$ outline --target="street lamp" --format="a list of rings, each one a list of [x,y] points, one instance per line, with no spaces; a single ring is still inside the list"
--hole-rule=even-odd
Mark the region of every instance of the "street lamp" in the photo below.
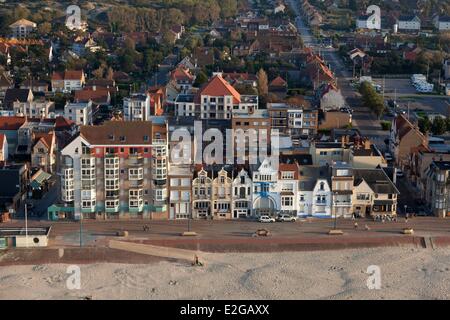
[[[83,215],[81,211],[80,216],[80,237],[79,235],[80,241],[80,247],[82,247],[82,232],[83,224],[82,226]]]
[[[334,217],[335,215],[334,224],[334,230],[338,229],[337,228],[337,219],[336,204],[337,200],[336,202],[336,196],[339,194],[336,192],[333,194],[335,195],[334,202],[334,208],[335,212]]]

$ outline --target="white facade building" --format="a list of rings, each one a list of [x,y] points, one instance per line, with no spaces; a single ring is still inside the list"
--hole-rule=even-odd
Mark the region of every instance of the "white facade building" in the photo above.
[[[90,101],[86,103],[67,103],[64,108],[64,117],[75,122],[78,125],[91,125],[93,120],[92,111],[92,102]]]
[[[234,219],[245,217],[249,217],[251,215],[252,201],[252,188],[253,186],[251,178],[248,173],[248,172],[243,169],[238,172],[232,183],[232,215]]]
[[[421,27],[421,22],[420,18],[414,15],[412,16],[400,16],[397,23],[398,25],[398,30],[411,31],[420,31]]]
[[[127,121],[148,121],[150,118],[150,97],[145,94],[133,94],[132,96],[124,99],[124,119]]]

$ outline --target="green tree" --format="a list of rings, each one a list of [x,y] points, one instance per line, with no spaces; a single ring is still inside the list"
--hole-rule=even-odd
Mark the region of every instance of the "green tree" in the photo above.
[[[419,119],[418,123],[420,131],[425,134],[431,130],[432,124],[428,117],[424,117]]]
[[[195,87],[199,87],[208,81],[208,77],[204,71],[202,69],[197,75],[194,84]]]
[[[444,134],[447,130],[446,121],[440,117],[435,117],[434,121],[433,121],[431,129],[434,135],[440,135]]]

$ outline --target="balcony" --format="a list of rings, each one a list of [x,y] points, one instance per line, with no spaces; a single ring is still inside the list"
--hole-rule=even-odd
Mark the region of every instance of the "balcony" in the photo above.
[[[133,166],[142,166],[144,163],[144,159],[142,154],[132,154],[134,155],[130,155],[128,159],[128,165]]]
[[[129,183],[129,187],[132,188],[143,188],[144,184],[143,179],[139,180],[130,180]]]

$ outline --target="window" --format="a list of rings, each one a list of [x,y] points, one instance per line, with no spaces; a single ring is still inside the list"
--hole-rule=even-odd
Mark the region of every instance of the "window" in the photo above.
[[[129,180],[142,180],[143,178],[143,168],[133,168],[129,169]]]
[[[282,179],[289,180],[295,179],[294,178],[294,172],[282,172]]]
[[[299,201],[302,202],[306,201],[305,200],[305,196],[306,195],[302,194],[301,193]]]
[[[319,189],[320,191],[324,191],[325,190],[325,186],[324,182],[321,182],[320,185]]]
[[[285,206],[292,206],[293,204],[293,197],[282,197],[282,205]]]

